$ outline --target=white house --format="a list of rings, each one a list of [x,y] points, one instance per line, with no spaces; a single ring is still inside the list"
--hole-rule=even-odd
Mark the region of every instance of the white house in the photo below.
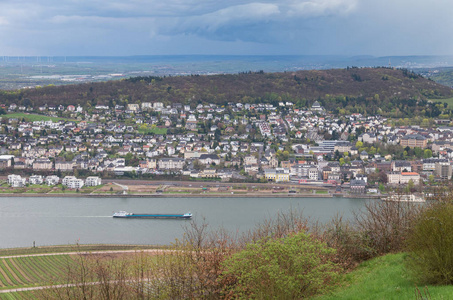
[[[29,183],[32,184],[37,184],[39,185],[43,183],[44,181],[43,176],[41,175],[33,175],[29,177]]]
[[[67,187],[71,189],[78,189],[84,186],[84,182],[82,179],[78,179],[74,176],[65,176],[62,181],[62,184]]]
[[[97,186],[102,184],[101,182],[101,178],[99,177],[93,176],[89,176],[91,177],[87,177],[85,181],[85,185],[88,186]]]
[[[49,186],[57,185],[59,183],[60,179],[58,176],[54,175],[48,175],[50,176],[46,176],[45,181],[45,183]]]

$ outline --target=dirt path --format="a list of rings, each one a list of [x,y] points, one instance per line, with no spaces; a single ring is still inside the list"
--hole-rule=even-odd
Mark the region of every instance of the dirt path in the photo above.
[[[175,250],[152,249],[146,249],[142,250],[120,250],[98,251],[92,251],[70,252],[47,253],[35,254],[16,255],[8,256],[0,256],[0,259],[16,258],[27,257],[49,256],[64,255],[77,255],[82,254],[80,255],[101,254],[110,254],[133,253],[140,253],[144,252],[153,254],[170,253],[175,252]]]

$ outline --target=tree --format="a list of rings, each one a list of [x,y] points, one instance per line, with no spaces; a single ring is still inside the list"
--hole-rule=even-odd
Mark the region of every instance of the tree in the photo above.
[[[414,187],[414,182],[411,178],[408,182],[407,187],[407,193],[409,193],[413,191]]]
[[[424,158],[431,158],[432,156],[432,150],[428,149],[425,149],[423,155]]]
[[[313,296],[326,290],[329,285],[337,280],[339,268],[331,259],[336,251],[302,231],[284,238],[274,239],[265,239],[247,245],[246,249],[235,254],[224,262],[223,278],[236,283],[227,287],[227,291],[240,298],[271,299],[299,299]]]

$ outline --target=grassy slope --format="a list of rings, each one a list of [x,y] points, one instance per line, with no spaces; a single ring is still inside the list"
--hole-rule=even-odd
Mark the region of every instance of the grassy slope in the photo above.
[[[342,286],[337,289],[330,295],[316,298],[318,300],[357,299],[399,299],[416,299],[416,294],[415,283],[409,277],[404,268],[404,258],[406,254],[391,254],[362,263],[356,270],[346,275]],[[453,295],[453,286],[428,286],[429,294],[431,297],[427,299],[452,299]],[[424,286],[418,286],[424,298],[425,296],[423,292]]]

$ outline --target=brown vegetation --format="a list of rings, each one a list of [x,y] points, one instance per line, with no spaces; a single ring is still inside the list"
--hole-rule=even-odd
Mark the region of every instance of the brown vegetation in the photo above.
[[[12,103],[37,106],[42,105],[75,104],[88,105],[105,104],[112,105],[117,104],[150,102],[155,101],[189,103],[195,101],[222,104],[229,102],[256,103],[286,101],[291,101],[300,107],[309,106],[317,99],[328,109],[361,107],[377,114],[380,107],[385,112],[397,108],[405,113],[410,113],[417,101],[433,98],[448,98],[453,96],[453,90],[405,70],[397,70],[386,68],[350,68],[345,69],[301,71],[282,73],[248,73],[224,75],[132,78],[128,80],[46,87],[9,92],[5,91],[0,93],[1,102],[7,104]],[[400,99],[415,101],[401,104]],[[402,105],[394,107],[395,102]]]

